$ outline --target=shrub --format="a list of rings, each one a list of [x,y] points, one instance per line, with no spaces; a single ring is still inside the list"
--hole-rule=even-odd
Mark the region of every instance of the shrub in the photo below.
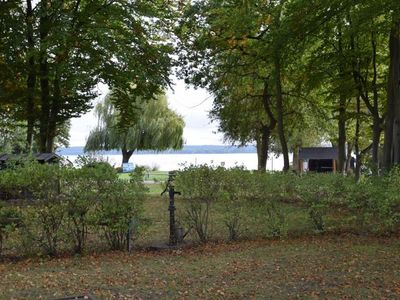
[[[4,203],[0,202],[0,254],[2,253],[3,245],[4,242],[7,236],[13,231],[21,224],[21,217],[18,210],[14,207],[12,207]]]
[[[143,182],[143,174],[139,168],[132,173],[130,182],[117,179],[104,185],[102,192],[99,196],[99,200],[95,217],[97,225],[102,231],[107,242],[112,249],[119,250],[126,248],[130,238],[128,233],[135,235],[136,228],[143,218],[143,201],[147,190]]]
[[[102,165],[88,168],[86,166],[79,169],[69,168],[64,170],[63,175],[63,182],[62,191],[66,204],[68,229],[68,233],[73,241],[74,243],[74,251],[81,254],[86,244],[88,232],[88,228],[90,224],[91,218],[90,212],[94,209],[99,192],[99,187],[101,184],[99,178],[103,179],[107,178]],[[112,178],[108,180],[114,179],[113,173],[111,173]]]
[[[249,192],[252,188],[251,183],[251,173],[241,168],[234,168],[229,170],[223,169],[220,170],[221,189],[218,198],[218,207],[223,218],[223,222],[228,230],[228,236],[229,240],[237,240],[242,231],[244,214],[245,209],[249,202]]]
[[[65,220],[66,212],[66,203],[64,198],[60,191],[62,170],[60,166],[56,165],[43,165],[33,162],[19,169],[21,178],[28,184],[28,188],[34,199],[31,205],[31,215],[33,228],[31,228],[34,237],[46,254],[53,256],[57,254],[58,248],[61,241],[65,237],[63,229],[63,224]]]
[[[183,171],[179,172],[175,180],[177,189],[181,192],[186,204],[186,218],[190,227],[194,228],[200,241],[204,243],[208,241],[210,237],[210,216],[212,212],[211,208],[218,198],[221,188],[221,176],[223,172],[223,168],[219,167],[215,169],[206,165],[196,166],[190,165],[192,166],[185,167]]]
[[[305,174],[300,178],[298,182],[297,189],[308,211],[309,217],[313,226],[316,231],[321,232],[325,230],[325,216],[328,212],[332,193],[332,186],[328,183],[331,175],[321,174]]]

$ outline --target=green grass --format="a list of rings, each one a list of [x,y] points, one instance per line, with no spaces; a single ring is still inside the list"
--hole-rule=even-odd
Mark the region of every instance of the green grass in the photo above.
[[[144,178],[145,181],[154,181],[163,182],[167,180],[168,178],[168,172],[166,171],[148,171],[150,172],[146,172]],[[129,179],[130,174],[128,173],[120,173],[119,176],[120,179]]]
[[[211,244],[199,245],[195,233],[189,234],[186,247],[180,250],[156,252],[145,251],[146,246],[156,243],[167,242],[169,224],[168,195],[158,196],[162,189],[161,184],[148,184],[150,197],[144,203],[145,214],[151,225],[136,241],[136,252],[130,255],[122,252],[104,252],[104,248],[94,248],[95,243],[91,242],[89,255],[53,259],[37,258],[15,262],[0,262],[0,299],[50,299],[74,295],[92,294],[99,299],[248,299],[326,298],[331,299],[356,298],[383,298],[394,299],[400,297],[400,277],[398,252],[400,247],[399,237],[383,238],[361,236],[329,234],[310,236],[313,231],[306,209],[290,203],[283,203],[281,208],[287,217],[287,227],[288,235],[280,239],[265,239],[265,217],[261,214],[255,215],[251,209],[241,217],[242,229],[247,240],[231,243],[226,242],[228,233],[223,221],[223,209],[213,209],[210,223],[212,235]],[[178,195],[176,201],[176,217],[184,224],[185,201]],[[335,222],[335,216],[329,216],[329,222]]]
[[[149,189],[148,194],[154,196],[159,196],[163,191],[165,187],[165,184],[160,182],[152,184],[146,184],[146,187]]]
[[[394,299],[400,297],[400,279],[398,251],[400,244],[399,238],[385,239],[349,236],[327,237],[269,241],[265,240],[227,244],[207,245],[170,252],[166,251],[158,253],[139,252],[132,255],[119,252],[82,257],[63,258],[43,261],[36,260],[0,264],[0,299],[50,299],[70,295],[92,294],[100,299],[268,299],[318,298],[331,299],[355,298],[360,299]]]
[[[169,204],[169,200],[167,192],[161,197],[162,188],[161,184],[152,184],[146,186],[150,188],[150,197],[145,201],[144,205],[145,211],[144,215],[149,219],[151,224],[137,242],[141,246],[159,242],[165,242],[168,240],[169,214],[168,208]],[[309,232],[313,232],[312,226],[309,220],[307,212],[304,208],[299,207],[288,204],[282,204],[282,209],[286,217],[286,229],[290,236],[300,236]],[[260,213],[256,214],[251,210],[244,210],[241,220],[240,237],[245,237],[249,239],[257,239],[266,237],[266,230],[268,224],[264,215]],[[228,239],[228,230],[224,222],[224,207],[212,210],[209,223],[210,229],[211,239],[219,241]],[[175,201],[176,210],[175,213],[177,221],[187,230],[188,226],[185,221],[185,214],[186,206],[184,201],[180,196],[176,196]],[[197,235],[193,229],[186,239],[190,242],[198,242]]]

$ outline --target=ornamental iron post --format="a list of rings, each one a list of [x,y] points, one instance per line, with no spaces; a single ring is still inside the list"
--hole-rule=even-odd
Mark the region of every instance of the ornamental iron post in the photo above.
[[[168,174],[169,176],[165,190],[160,194],[163,195],[168,189],[169,198],[170,200],[168,210],[169,210],[170,218],[170,228],[169,245],[172,246],[176,246],[178,242],[176,223],[175,216],[175,211],[176,209],[174,201],[175,194],[181,195],[180,194],[182,193],[175,191],[174,182],[176,175],[176,171],[170,171]]]

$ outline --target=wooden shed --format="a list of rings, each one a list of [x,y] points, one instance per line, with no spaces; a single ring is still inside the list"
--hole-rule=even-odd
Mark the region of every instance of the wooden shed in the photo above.
[[[10,162],[14,162],[18,164],[19,164],[26,160],[32,159],[36,160],[40,163],[43,164],[56,163],[60,162],[61,158],[62,157],[54,153],[39,153],[31,156],[11,154],[0,154],[0,169],[4,169],[5,168],[7,163]]]
[[[336,172],[337,163],[338,159],[338,152],[337,148],[329,147],[311,147],[309,148],[301,148],[299,151],[299,162],[298,164],[300,172],[305,172],[309,171],[316,172]]]

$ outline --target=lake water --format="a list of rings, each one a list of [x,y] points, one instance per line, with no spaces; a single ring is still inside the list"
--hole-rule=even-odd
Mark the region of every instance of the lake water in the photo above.
[[[257,153],[230,153],[228,154],[138,154],[131,157],[130,162],[132,162],[136,165],[144,165],[152,168],[155,167],[160,170],[165,171],[181,169],[184,165],[195,164],[193,165],[206,164],[218,166],[222,165],[228,168],[236,166],[244,166],[246,169],[253,170],[257,169]],[[276,158],[275,156],[268,160],[267,165],[267,170],[282,170],[283,164],[283,160],[282,156]],[[98,155],[104,160],[106,160],[115,166],[121,166],[122,155]],[[76,161],[77,155],[65,156],[72,162]]]

